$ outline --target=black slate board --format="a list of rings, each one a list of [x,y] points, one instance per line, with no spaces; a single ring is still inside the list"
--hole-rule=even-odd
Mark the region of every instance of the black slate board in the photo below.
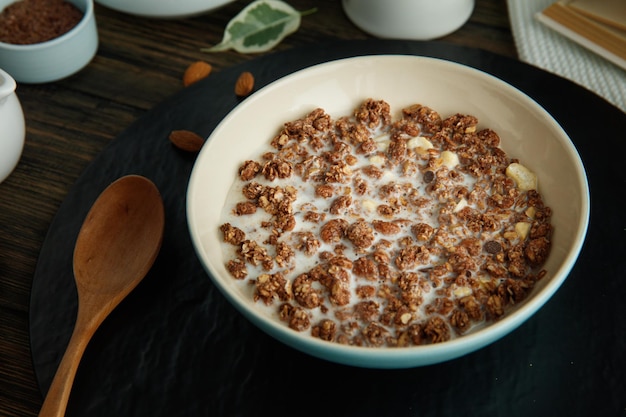
[[[131,172],[152,178],[163,194],[166,216],[164,243],[159,258],[148,276],[105,322],[89,344],[78,371],[67,412],[67,416],[253,416],[274,415],[321,416],[436,416],[461,415],[499,416],[558,415],[626,416],[626,255],[626,217],[621,202],[626,183],[624,166],[626,114],[592,93],[568,81],[528,65],[484,51],[434,42],[365,41],[339,42],[272,54],[215,74],[177,94],[143,116],[118,137],[87,168],[68,195],[50,227],[40,255],[33,282],[30,311],[32,356],[42,393],[46,392],[71,334],[76,312],[76,292],[72,274],[72,250],[82,219],[99,193],[112,181]],[[189,129],[206,136],[238,102],[231,89],[240,71],[249,70],[255,75],[258,88],[290,72],[318,63],[349,56],[391,53],[430,56],[458,62],[486,71],[518,87],[543,105],[562,125],[577,146],[588,172],[592,202],[589,232],[580,259],[561,289],[535,316],[507,337],[470,355],[437,365],[403,370],[374,370],[348,367],[313,358],[280,344],[251,325],[227,303],[206,275],[195,256],[188,233],[185,212],[186,186],[195,158],[172,147],[166,137],[172,129]]]

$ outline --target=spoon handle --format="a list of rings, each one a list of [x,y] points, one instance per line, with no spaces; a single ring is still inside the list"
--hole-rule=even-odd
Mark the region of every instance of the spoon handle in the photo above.
[[[51,384],[47,393],[42,407],[39,413],[39,417],[60,417],[64,416],[74,380],[80,361],[87,345],[97,326],[82,325],[81,314],[79,313],[76,325],[64,354]]]

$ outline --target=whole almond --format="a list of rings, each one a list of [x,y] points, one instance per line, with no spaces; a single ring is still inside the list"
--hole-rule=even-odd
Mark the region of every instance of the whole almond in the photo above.
[[[242,72],[236,82],[235,89],[235,94],[240,97],[243,97],[248,95],[253,91],[254,87],[254,77],[251,73],[246,71],[247,72]]]
[[[208,63],[203,61],[196,61],[187,67],[183,76],[183,85],[188,86],[206,77],[210,74],[212,70],[212,66]]]
[[[182,150],[189,152],[198,152],[202,147],[204,143],[204,139],[200,136],[192,131],[184,130],[173,130],[169,136],[169,140],[177,147]]]

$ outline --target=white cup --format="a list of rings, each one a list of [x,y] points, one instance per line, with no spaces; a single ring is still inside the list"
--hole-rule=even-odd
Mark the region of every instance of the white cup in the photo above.
[[[459,28],[469,19],[474,7],[474,0],[342,0],[343,9],[350,20],[361,29],[370,34],[381,38],[419,40],[428,40],[438,38],[451,33]]]
[[[4,181],[15,168],[21,156],[25,139],[25,124],[24,117],[20,103],[15,93],[16,83],[14,79],[7,73],[0,68],[0,182]]]

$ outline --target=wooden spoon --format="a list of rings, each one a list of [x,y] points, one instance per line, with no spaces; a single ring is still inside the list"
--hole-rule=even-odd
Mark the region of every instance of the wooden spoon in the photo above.
[[[130,175],[118,179],[103,191],[89,211],[79,233],[74,251],[73,266],[78,295],[78,309],[75,327],[68,345],[45,399],[39,416],[64,416],[78,364],[86,347],[96,330],[108,315],[136,286],[148,272],[157,257],[162,241],[164,226],[164,207],[159,191],[151,181],[141,176]]]

